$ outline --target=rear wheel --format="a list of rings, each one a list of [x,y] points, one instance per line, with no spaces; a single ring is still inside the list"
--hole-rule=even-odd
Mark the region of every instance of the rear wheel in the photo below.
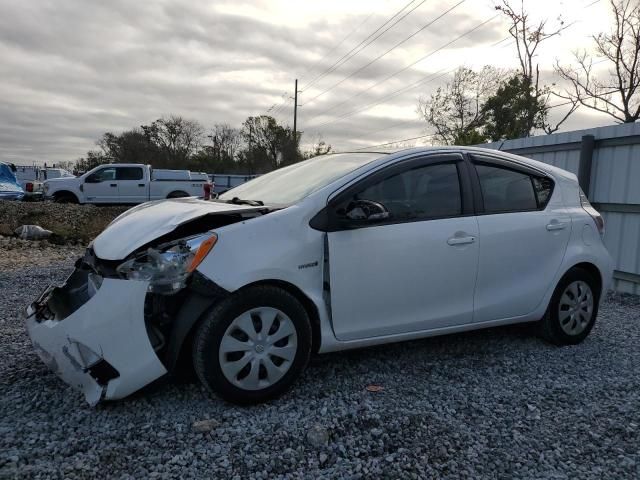
[[[187,193],[183,191],[175,191],[168,194],[167,198],[178,198],[187,197],[191,196]]]
[[[200,325],[194,339],[193,356],[194,368],[200,380],[210,391],[231,402],[241,404],[250,404],[262,402],[280,395],[288,389],[304,369],[309,359],[311,347],[311,328],[307,312],[297,299],[286,291],[274,286],[254,286],[229,297],[213,308]]]
[[[574,268],[563,277],[556,288],[544,318],[540,322],[540,332],[543,337],[552,343],[559,345],[577,344],[583,341],[589,334],[594,325],[598,311],[599,298],[598,283],[589,272],[580,268]]]

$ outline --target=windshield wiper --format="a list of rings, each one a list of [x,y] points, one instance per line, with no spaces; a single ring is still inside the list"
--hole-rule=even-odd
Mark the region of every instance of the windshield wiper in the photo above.
[[[260,206],[264,206],[264,202],[259,200],[240,199],[239,197],[233,197],[232,199],[227,202],[228,203],[240,205]]]

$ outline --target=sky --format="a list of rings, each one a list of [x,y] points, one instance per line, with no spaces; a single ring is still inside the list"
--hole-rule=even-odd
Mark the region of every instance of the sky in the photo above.
[[[0,0],[0,160],[23,164],[40,164],[77,159],[96,147],[95,142],[106,131],[117,133],[171,114],[197,120],[207,128],[222,122],[238,127],[250,115],[272,114],[281,122],[292,125],[294,80],[299,79],[298,131],[303,132],[303,149],[321,139],[337,150],[347,150],[426,135],[431,132],[417,114],[418,97],[427,96],[451,77],[446,73],[459,66],[514,68],[518,65],[515,48],[508,38],[508,24],[496,11],[494,0],[297,0],[245,1],[205,0],[111,1],[69,0]],[[611,20],[606,0],[523,0],[533,19],[547,18],[552,28],[560,17],[570,28],[542,45],[537,58],[544,79],[549,83],[559,82],[553,73],[553,61],[570,62],[572,50],[593,46],[589,36],[606,29]],[[572,130],[614,123],[608,117],[580,108],[560,130]],[[397,24],[377,30],[398,11]],[[376,30],[374,42],[361,43]],[[422,145],[428,138],[405,143]],[[562,107],[557,107],[552,115],[562,115]]]

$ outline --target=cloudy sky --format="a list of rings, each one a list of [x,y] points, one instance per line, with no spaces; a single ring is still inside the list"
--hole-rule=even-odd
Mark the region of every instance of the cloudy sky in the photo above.
[[[239,126],[248,115],[273,114],[281,121],[292,123],[292,99],[294,78],[299,78],[300,102],[298,127],[307,143],[320,137],[338,149],[355,148],[429,134],[415,112],[418,96],[428,94],[448,79],[440,74],[461,65],[478,68],[486,64],[507,68],[516,66],[515,48],[507,40],[507,23],[495,13],[493,0],[415,0],[407,6],[409,0],[311,0],[229,1],[221,0],[99,1],[77,0],[0,0],[0,160],[24,164],[73,160],[85,154],[105,131],[119,132],[173,113],[198,120],[207,127],[219,122]],[[589,35],[606,27],[609,16],[605,0],[592,4],[593,0],[524,0],[533,18],[549,17],[551,25],[560,14],[572,27],[545,44],[538,61],[551,82],[553,59],[569,60],[572,49],[590,46]],[[605,117],[580,109],[565,126],[565,130],[612,123]],[[404,7],[399,21],[364,48],[361,42]],[[391,51],[394,46],[420,29],[413,37]],[[414,89],[409,86],[423,79]]]

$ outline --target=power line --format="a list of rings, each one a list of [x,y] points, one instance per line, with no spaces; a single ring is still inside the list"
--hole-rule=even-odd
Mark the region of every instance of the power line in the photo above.
[[[358,26],[351,30],[343,39],[327,52],[326,51],[325,55],[315,62],[305,70],[301,76],[302,78],[311,71],[326,58],[338,48],[354,33],[358,30],[370,19],[374,12],[371,12],[362,22],[358,24]]]
[[[449,14],[452,11],[467,0],[460,0],[459,2],[445,11],[399,42],[375,58],[331,86],[304,103],[307,104],[314,101],[321,96],[340,85],[347,80],[351,78],[365,69],[414,37],[432,25],[437,21]]]
[[[460,67],[455,67],[443,72],[446,68],[441,69],[437,72],[428,75],[412,84],[390,93],[373,102],[366,104],[355,111],[349,112],[341,117],[338,117],[336,120],[357,114],[390,99],[407,92],[421,85],[440,78],[453,72]],[[372,135],[407,123],[411,123],[415,121],[414,119],[399,123],[380,129],[371,132],[367,132],[366,135]],[[333,121],[328,121],[315,128],[333,123]],[[504,39],[491,45],[492,47],[501,43],[505,40]],[[501,49],[511,45],[513,42],[502,46]]]
[[[424,79],[414,83],[412,86],[406,87],[384,97],[378,101],[371,104],[367,104],[364,109],[357,110],[338,118],[344,118],[368,109],[368,105],[374,106],[387,99],[409,90],[420,84],[425,82],[429,76]],[[355,150],[362,150],[382,146],[391,145],[397,143],[433,136],[436,134],[428,134],[423,136],[406,139],[403,139],[367,147],[360,148]],[[415,120],[409,120],[370,132],[366,135],[369,135],[394,128],[408,123],[412,123]],[[570,105],[576,103],[572,101],[566,101],[549,107],[549,109]],[[501,40],[491,45],[490,47],[494,47],[508,40],[511,37],[506,37]],[[582,7],[584,8],[588,8],[599,2],[601,0],[596,0]],[[592,63],[593,66],[607,61],[605,57],[604,59]],[[500,47],[503,48],[512,45],[514,41]],[[333,122],[326,122],[316,127],[317,128]],[[578,22],[574,22],[566,28],[568,28]],[[455,69],[453,69],[445,73],[449,73]],[[346,101],[350,101],[352,97]]]
[[[425,134],[427,135],[423,135],[415,137],[405,139],[397,140],[380,144],[369,146],[359,148],[355,149],[351,149],[351,151],[357,151],[374,148],[379,147],[392,145],[398,143],[431,137],[435,136],[435,134]]]
[[[410,64],[395,72],[381,80],[371,85],[365,89],[350,97],[350,100],[367,92],[412,67],[429,57],[442,50],[466,36],[467,36],[485,25],[497,17],[499,15],[494,15],[494,16],[484,21],[450,41]],[[411,89],[420,83],[427,80],[425,77],[424,79],[414,83],[409,88],[405,87],[399,90]],[[347,117],[359,112],[355,111],[353,113],[340,115],[338,119]],[[326,122],[315,126],[316,128],[332,122]],[[310,119],[316,118],[327,111],[314,116]]]
[[[352,58],[395,25],[409,14],[426,2],[426,0],[423,0],[418,4],[413,7],[394,23],[376,37],[375,35],[392,21],[412,4],[417,0],[412,0],[408,3],[368,36],[324,71],[309,82],[301,91],[305,91],[305,90],[336,69],[347,61]],[[370,38],[375,36],[375,38]]]

